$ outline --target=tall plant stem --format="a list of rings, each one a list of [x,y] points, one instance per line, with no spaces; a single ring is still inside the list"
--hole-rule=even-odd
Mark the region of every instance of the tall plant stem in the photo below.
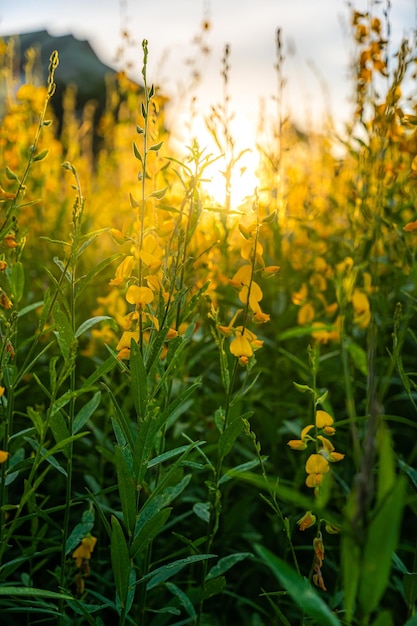
[[[72,435],[75,411],[76,370],[75,365],[77,347],[75,338],[76,332],[76,296],[77,266],[79,247],[80,233],[79,231],[84,209],[84,199],[81,190],[80,182],[75,168],[68,163],[65,167],[72,172],[76,182],[77,195],[73,207],[72,224],[73,228],[69,267],[69,312],[71,329],[74,342],[71,348],[69,359],[73,359],[73,363],[68,364],[70,368],[69,383],[70,399],[68,415],[68,428],[70,435]],[[69,534],[70,516],[72,503],[73,457],[74,449],[73,442],[71,439],[67,449],[67,464],[66,468],[67,474],[63,525],[61,557],[60,582],[61,589],[64,589],[66,585],[66,545]],[[64,609],[64,601],[60,601],[60,624],[64,624],[65,620]]]

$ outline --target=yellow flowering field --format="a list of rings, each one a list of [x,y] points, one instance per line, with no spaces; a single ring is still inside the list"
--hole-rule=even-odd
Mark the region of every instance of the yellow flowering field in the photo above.
[[[416,626],[417,574],[417,383],[416,360],[417,348],[417,101],[414,88],[417,68],[413,41],[390,42],[397,52],[387,58],[387,25],[381,16],[352,11],[354,115],[338,135],[330,119],[323,129],[301,133],[279,108],[257,146],[256,190],[236,207],[231,179],[240,166],[225,107],[208,123],[219,152],[212,154],[195,138],[180,156],[173,150],[164,114],[165,99],[147,79],[148,42],[142,41],[140,87],[121,72],[109,92],[107,107],[95,127],[85,111],[79,119],[67,94],[61,124],[54,113],[55,78],[59,70],[59,50],[51,54],[48,81],[40,87],[29,79],[19,86],[13,72],[13,45],[0,41],[1,68],[0,189],[0,624],[199,626],[229,625]],[[219,204],[210,194],[207,176],[221,156],[225,201]],[[277,31],[277,102],[285,99],[285,54]],[[228,81],[227,49],[223,77]]]

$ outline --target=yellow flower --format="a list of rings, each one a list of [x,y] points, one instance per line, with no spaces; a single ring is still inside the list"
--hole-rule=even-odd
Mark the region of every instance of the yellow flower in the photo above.
[[[251,222],[246,225],[242,223],[239,223],[239,230],[245,239],[248,239],[255,230],[256,230],[257,224],[256,220],[252,220]]]
[[[116,242],[116,243],[121,244],[125,243],[126,239],[124,234],[123,233],[120,229],[112,228],[110,228],[109,231],[111,235]]]
[[[117,355],[117,360],[121,361],[122,360],[129,360],[130,358],[130,349],[126,347],[120,350]]]
[[[315,515],[310,511],[307,511],[297,522],[298,525],[300,530],[303,531],[311,527],[315,524],[317,519]]]
[[[76,567],[81,568],[84,559],[89,560],[93,551],[97,541],[97,538],[89,534],[81,540],[81,544],[73,551],[72,558],[76,559]]]
[[[315,453],[310,455],[310,456],[307,460],[305,467],[307,474],[322,474],[326,473],[330,471],[329,465],[326,459],[320,454]]]
[[[321,441],[323,447],[320,451],[320,454],[329,462],[337,462],[342,461],[345,455],[341,453],[335,451],[333,444],[326,438],[320,435],[316,437]]]
[[[243,356],[247,357],[251,357],[253,354],[253,350],[250,342],[245,336],[240,333],[238,333],[232,341],[230,345],[230,350],[233,355],[239,358]]]
[[[292,294],[292,300],[293,304],[297,305],[301,305],[306,299],[308,294],[308,290],[307,285],[303,283],[299,291]]]
[[[121,262],[117,268],[115,273],[115,277],[109,283],[110,285],[115,286],[119,285],[123,283],[125,279],[129,278],[131,274],[133,266],[134,258],[133,256],[129,255]]]
[[[263,278],[269,278],[275,276],[276,273],[280,270],[280,266],[268,266],[263,268],[261,274]]]
[[[240,288],[244,285],[248,286],[249,285],[252,273],[252,269],[251,265],[243,265],[238,269],[233,278],[228,281],[236,288]]]
[[[345,455],[341,453],[334,451],[330,453],[327,458],[329,462],[338,462],[344,459]]]
[[[323,428],[327,426],[331,426],[334,422],[334,420],[330,414],[325,411],[321,410],[317,410],[316,415],[316,424],[317,428]]]
[[[259,241],[255,242],[255,238],[251,237],[246,239],[241,247],[240,251],[242,258],[248,261],[252,260],[254,253],[255,247],[256,245],[256,259],[260,265],[264,265],[262,256],[263,252],[263,248]]]
[[[152,290],[148,287],[140,287],[135,285],[131,285],[128,289],[126,295],[126,300],[131,304],[135,304],[137,308],[142,309],[146,304],[150,304],[154,297]]]
[[[19,245],[16,241],[16,237],[14,233],[9,233],[4,237],[3,242],[6,247],[11,248],[15,248],[19,246]]]
[[[243,286],[239,293],[239,298],[242,303],[247,304],[249,300],[249,306],[253,313],[261,313],[261,310],[259,304],[263,297],[263,293],[260,287],[256,282],[252,281],[250,288],[246,285]]]
[[[343,318],[342,316],[338,316],[329,331],[326,326],[320,322],[313,322],[312,326],[314,329],[312,332],[312,337],[322,344],[326,344],[330,341],[340,341],[340,331],[342,324]]]
[[[301,436],[300,440],[291,440],[286,444],[288,445],[293,449],[299,450],[303,450],[307,448],[307,444],[306,441],[308,440],[312,440],[311,436],[308,436],[308,432],[315,426],[311,424],[307,426],[301,431]]]
[[[307,487],[314,488],[319,487],[322,482],[323,476],[323,474],[309,474],[306,479],[305,483]]]
[[[5,462],[8,458],[9,456],[9,452],[1,450],[0,451],[0,464]]]
[[[177,330],[173,328],[169,328],[169,329],[166,336],[166,340],[168,341],[178,336],[178,332]]]
[[[116,348],[118,354],[116,359],[120,360],[130,359],[130,347],[132,339],[137,342],[139,341],[139,331],[125,331],[122,335]]]
[[[355,289],[352,295],[352,303],[354,310],[354,323],[361,327],[361,328],[365,328],[369,325],[371,317],[370,306],[368,298],[366,294],[362,291],[358,289]]]
[[[155,237],[151,235],[147,235],[143,240],[142,247],[137,254],[138,258],[139,257],[152,273],[157,272],[160,268],[162,264],[161,258],[163,253]]]
[[[314,307],[311,303],[307,302],[302,305],[298,312],[297,317],[297,323],[301,326],[306,325],[313,321],[315,316],[315,311]]]
[[[258,311],[254,313],[254,317],[257,323],[265,323],[270,321],[270,315],[262,312],[260,308],[259,309]]]
[[[131,341],[132,339],[137,342],[139,341],[139,332],[137,331],[127,331],[123,332],[122,336],[116,348],[118,351],[124,348],[129,348],[130,350]]]
[[[417,231],[417,221],[413,221],[408,223],[403,227],[403,230],[406,232],[413,232]]]

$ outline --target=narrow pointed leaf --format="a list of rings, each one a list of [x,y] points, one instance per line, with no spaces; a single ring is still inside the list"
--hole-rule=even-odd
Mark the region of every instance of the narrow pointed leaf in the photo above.
[[[101,396],[101,392],[99,391],[94,394],[92,399],[84,405],[77,414],[74,420],[72,428],[72,434],[76,434],[86,423],[92,416],[100,404]]]
[[[112,529],[111,536],[110,550],[112,567],[115,585],[120,604],[122,609],[125,607],[129,589],[129,581],[131,562],[130,564],[129,552],[125,537],[120,523],[116,517],[112,515],[111,522]]]
[[[314,619],[321,626],[341,626],[341,623],[321,598],[317,592],[306,579],[297,574],[288,564],[277,557],[271,552],[262,546],[258,545],[254,547],[259,556],[270,568],[284,589],[286,590],[293,600],[305,614]]]
[[[117,474],[119,495],[125,524],[128,530],[129,535],[133,534],[136,518],[136,509],[137,491],[133,474],[120,447],[116,445],[115,450],[115,461]]]
[[[403,511],[405,502],[406,482],[402,475],[396,479],[395,485],[368,526],[368,531],[363,556],[358,596],[359,602],[365,615],[370,615],[377,607],[388,585],[391,567],[392,555],[397,548]]]

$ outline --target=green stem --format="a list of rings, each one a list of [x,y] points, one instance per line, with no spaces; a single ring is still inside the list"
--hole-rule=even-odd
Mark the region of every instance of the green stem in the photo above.
[[[72,223],[73,228],[69,267],[70,280],[69,289],[69,311],[71,328],[74,339],[74,345],[70,348],[75,352],[68,358],[74,358],[74,363],[70,364],[70,373],[69,390],[71,393],[68,415],[68,427],[70,435],[72,435],[75,412],[76,368],[75,363],[77,346],[75,337],[76,329],[76,288],[77,276],[76,278],[79,245],[80,229],[84,208],[84,199],[82,193],[79,179],[76,171],[73,166],[68,166],[74,176],[76,183],[77,195],[73,206]],[[73,458],[74,446],[72,440],[68,445],[67,473],[64,514],[62,538],[60,581],[60,588],[65,590],[66,584],[66,563],[67,559],[66,550],[66,545],[69,534],[70,517],[72,502],[73,462]],[[64,612],[64,600],[60,601],[60,624],[64,624],[66,620]]]

